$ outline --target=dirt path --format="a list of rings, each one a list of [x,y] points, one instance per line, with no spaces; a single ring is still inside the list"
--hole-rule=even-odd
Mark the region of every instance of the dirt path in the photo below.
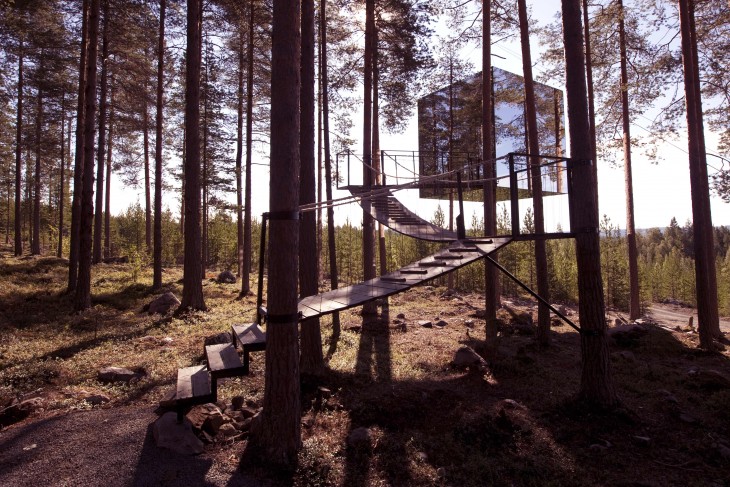
[[[683,326],[687,325],[689,317],[693,315],[695,327],[698,320],[696,309],[664,304],[652,304],[649,308],[648,315],[658,322],[670,325],[678,325]],[[726,318],[720,318],[720,324],[721,330],[725,332],[730,332],[730,319]]]
[[[0,433],[0,485],[19,487],[45,485],[68,486],[259,486],[259,482],[243,476],[237,467],[241,452],[241,442],[225,450],[228,460],[215,457],[221,450],[208,451],[197,457],[183,456],[155,446],[151,426],[157,417],[149,405],[80,411],[29,421],[10,427]]]

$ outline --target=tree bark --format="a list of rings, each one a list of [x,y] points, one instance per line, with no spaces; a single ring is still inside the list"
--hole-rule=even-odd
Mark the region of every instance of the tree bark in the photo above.
[[[582,0],[582,10],[584,26],[585,58],[585,64],[587,83],[589,118],[589,133],[591,144],[594,175],[594,179],[598,182],[597,161],[597,145],[595,115],[595,103],[593,77],[592,62],[592,55],[590,37],[590,27],[588,11],[588,0]]]
[[[206,310],[204,299],[202,287],[202,268],[200,264],[201,249],[200,220],[200,137],[198,129],[200,121],[200,111],[199,106],[200,94],[201,4],[200,0],[187,0],[187,42],[186,65],[185,114],[186,146],[185,151],[185,180],[184,265],[183,288],[180,310]]]
[[[155,209],[154,220],[153,274],[153,289],[159,289],[162,285],[162,168],[163,164],[162,155],[163,123],[164,69],[165,39],[165,26],[166,0],[160,0],[160,13],[158,43],[158,58],[156,100],[156,129],[155,152],[155,186],[154,205]]]
[[[81,215],[79,237],[79,272],[76,290],[74,307],[76,311],[83,311],[91,306],[91,277],[92,231],[94,211],[94,151],[95,119],[97,106],[96,97],[97,74],[96,63],[97,55],[99,30],[100,0],[91,0],[89,18],[89,37],[88,58],[85,88],[84,143],[84,159],[82,183]]]
[[[363,132],[363,186],[369,188],[373,185],[374,175],[371,168],[372,164],[372,63],[373,56],[375,23],[374,16],[374,0],[366,0],[366,18],[364,64],[364,109]],[[363,256],[363,277],[365,281],[375,278],[374,245],[374,221],[370,213],[370,203],[363,201],[363,242],[362,246]],[[363,314],[372,314],[376,312],[374,302],[363,304]]]
[[[99,104],[99,124],[97,164],[96,196],[95,209],[93,243],[93,257],[92,262],[96,264],[100,263],[102,258],[102,234],[104,190],[104,180],[106,145],[107,102],[108,82],[108,74],[109,40],[108,36],[109,20],[109,0],[104,0],[103,9],[102,36],[101,75],[101,82]]]
[[[493,135],[493,83],[491,57],[491,0],[482,0],[483,23],[482,28],[482,158],[484,165],[484,173],[485,181],[483,185],[484,213],[484,236],[495,236],[497,232],[496,199],[496,178],[495,143]],[[496,269],[491,264],[485,263],[485,352],[489,358],[493,358],[497,351],[498,330],[496,318],[496,313],[499,306],[499,287]]]
[[[300,153],[300,182],[299,205],[316,203],[315,142],[315,31],[314,0],[301,0],[301,74],[299,147]],[[299,239],[299,286],[301,298],[318,294],[318,270],[316,212],[309,211],[300,214]],[[318,374],[324,366],[320,325],[319,317],[302,320],[300,334],[301,347],[300,372],[310,374]]]
[[[243,268],[241,279],[241,296],[249,295],[250,291],[250,274],[252,257],[252,217],[251,202],[252,182],[251,178],[252,156],[253,99],[254,43],[254,31],[255,7],[252,1],[250,6],[249,29],[248,35],[247,58],[246,117],[246,161],[244,189],[245,194],[244,213],[243,245],[244,249]]]
[[[104,257],[108,258],[111,257],[111,239],[110,228],[111,182],[112,166],[113,144],[114,112],[115,99],[114,98],[114,79],[113,72],[110,76],[110,102],[108,126],[105,186],[104,236]]]
[[[597,186],[593,168],[591,140],[589,130],[589,117],[586,91],[585,62],[580,5],[580,0],[562,0],[563,31],[566,66],[566,86],[572,161],[569,168],[572,172],[571,205],[571,231],[576,233],[576,254],[578,270],[579,314],[581,329],[582,372],[579,398],[589,403],[603,407],[614,407],[618,401],[612,378],[606,333],[604,296],[601,275],[597,201]]]
[[[39,86],[37,94],[36,133],[36,141],[35,168],[33,180],[33,199],[32,222],[31,255],[41,255],[40,230],[41,196],[41,141],[43,118],[43,92],[41,87]],[[41,53],[41,59],[39,67],[41,72],[43,72],[43,62]]]
[[[379,81],[378,52],[379,48],[378,41],[378,30],[376,26],[373,33],[372,88],[372,163],[375,170],[375,184],[379,185],[383,184],[381,161],[379,126]],[[384,226],[378,222],[377,226],[378,238],[379,273],[382,275],[387,274],[387,262],[385,233]]]
[[[149,253],[152,251],[152,225],[151,202],[150,160],[149,153],[149,120],[147,94],[147,84],[145,81],[145,92],[143,100],[143,112],[142,116],[143,128],[143,152],[144,174],[145,202],[145,238],[146,252]]]
[[[239,40],[238,51],[237,96],[237,117],[236,150],[235,168],[236,178],[236,199],[237,203],[236,207],[237,227],[237,252],[238,274],[241,279],[243,279],[243,262],[245,257],[244,248],[243,196],[242,166],[243,158],[243,117],[244,89],[245,47],[243,34],[241,31]]]
[[[709,350],[716,349],[713,341],[715,328],[719,326],[717,315],[717,290],[712,281],[712,274],[715,268],[714,257],[710,258],[714,253],[711,234],[712,228],[706,167],[702,157],[704,146],[703,140],[702,106],[697,85],[698,79],[696,68],[694,44],[697,39],[692,35],[691,20],[693,13],[693,4],[687,0],[679,0],[679,7],[686,107],[691,195],[693,215],[693,226],[695,261],[696,294],[698,317],[698,329],[700,337],[700,347]]]
[[[536,157],[540,152],[533,76],[532,72],[531,51],[529,41],[529,28],[525,0],[518,0],[518,4],[521,40],[525,95],[525,114],[527,121],[528,133],[529,153],[535,157],[529,158],[528,164],[531,174],[535,232],[538,235],[544,234],[544,219],[542,189],[542,173],[540,165],[540,158]],[[546,247],[546,243],[544,239],[539,238],[534,241],[536,271],[538,294],[546,300],[550,301]],[[550,343],[550,309],[544,304],[540,303],[538,307],[538,317],[537,340],[540,347],[547,347]]]
[[[81,48],[79,63],[79,79],[77,99],[77,110],[75,138],[74,186],[72,202],[72,214],[70,232],[69,273],[68,278],[67,293],[75,292],[77,286],[80,243],[81,202],[82,182],[84,163],[84,132],[86,69],[89,45],[88,32],[89,0],[84,0],[82,11]]]
[[[249,448],[268,463],[291,469],[296,465],[297,452],[301,445],[301,416],[299,374],[299,354],[297,324],[298,225],[296,220],[288,219],[272,219],[270,226],[268,298],[269,322],[267,341],[264,402],[260,422],[253,427],[249,441]],[[297,211],[299,198],[299,107],[300,85],[300,5],[298,0],[274,0],[273,9],[271,100],[271,166],[270,209],[273,214],[290,214]]]
[[[24,74],[23,65],[24,61],[23,42],[21,38],[19,49],[18,62],[18,84],[16,130],[15,173],[15,219],[14,252],[15,256],[21,256],[23,251],[22,230],[22,157],[22,146],[23,102]]]
[[[321,63],[323,116],[324,148],[325,190],[327,202],[331,202],[333,198],[332,192],[331,152],[329,130],[329,114],[328,71],[327,59],[328,55],[327,44],[327,21],[326,8],[327,0],[321,0],[320,11],[322,54],[320,61]],[[338,289],[338,277],[334,217],[334,208],[328,203],[327,210],[327,232],[331,289]],[[332,343],[336,343],[340,335],[340,321],[339,312],[332,314]]]
[[[629,316],[632,321],[641,317],[638,265],[638,255],[634,215],[633,185],[631,153],[631,145],[628,88],[627,53],[624,15],[623,0],[618,0],[619,16],[619,32],[621,83],[620,87],[621,91],[623,138],[626,209],[626,224],[628,255],[630,291],[629,310]]]
[[[61,104],[61,119],[60,123],[61,133],[60,147],[61,151],[60,157],[59,186],[58,209],[58,242],[56,254],[58,258],[62,258],[63,244],[64,212],[65,201],[65,178],[66,174],[65,159],[65,112],[66,108],[65,101],[65,89],[62,93]]]

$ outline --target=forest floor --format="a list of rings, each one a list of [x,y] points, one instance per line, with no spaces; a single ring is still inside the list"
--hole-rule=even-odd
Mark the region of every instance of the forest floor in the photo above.
[[[0,427],[0,485],[208,485],[431,486],[537,485],[686,486],[730,486],[730,352],[706,353],[698,350],[698,336],[681,323],[654,323],[645,327],[646,332],[610,341],[611,372],[623,406],[612,411],[596,412],[573,400],[580,384],[580,335],[567,326],[555,321],[548,350],[539,350],[525,326],[505,324],[499,344],[500,356],[486,371],[461,371],[450,365],[455,353],[463,344],[478,349],[484,338],[483,323],[476,313],[483,305],[483,296],[448,292],[441,286],[422,286],[391,298],[383,314],[364,323],[358,308],[342,314],[342,335],[332,344],[330,319],[322,319],[327,368],[321,376],[302,383],[303,444],[297,469],[291,476],[275,475],[261,467],[240,466],[246,436],[209,443],[202,454],[190,458],[155,446],[151,431],[160,400],[174,388],[177,368],[201,363],[204,338],[230,329],[231,324],[249,321],[254,315],[254,297],[236,301],[239,285],[205,281],[204,290],[209,311],[179,317],[146,314],[141,308],[157,295],[148,291],[152,276],[129,265],[99,265],[92,270],[93,308],[82,314],[71,314],[72,300],[63,294],[68,266],[61,258],[13,258],[8,247],[0,249],[0,410],[15,400],[29,400],[36,406],[27,418]],[[253,354],[251,376],[226,381],[219,390],[220,401],[230,404],[232,397],[242,395],[250,407],[260,406],[263,398],[263,354]],[[144,371],[143,379],[122,386],[98,382],[97,370],[110,365]],[[165,270],[165,291],[181,294],[181,269]],[[503,299],[513,314],[536,313],[535,305],[525,300]],[[368,442],[356,444],[347,438],[366,427]],[[316,401],[318,387],[326,387],[333,394],[321,404]],[[91,406],[88,397],[103,394],[110,401]],[[570,318],[577,321],[575,307],[565,306]],[[432,321],[431,328],[418,321]]]

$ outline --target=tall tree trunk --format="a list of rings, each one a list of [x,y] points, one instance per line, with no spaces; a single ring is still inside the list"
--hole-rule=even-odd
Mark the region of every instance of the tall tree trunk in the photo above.
[[[243,262],[245,257],[244,248],[243,198],[242,164],[243,160],[243,120],[244,86],[245,52],[245,46],[243,34],[241,31],[239,40],[238,51],[237,94],[237,118],[235,170],[236,174],[236,199],[237,203],[236,207],[237,227],[237,251],[238,275],[243,280]]]
[[[454,90],[453,67],[453,51],[449,56],[449,85],[448,89],[449,109],[448,134],[448,160],[447,171],[450,172],[454,169],[454,117]],[[448,226],[449,231],[453,231],[454,215],[454,192],[452,188],[449,188]],[[453,290],[454,286],[454,273],[449,273],[447,279],[447,285],[449,290]]]
[[[36,133],[36,141],[35,168],[33,180],[33,196],[32,227],[33,229],[31,243],[31,255],[41,255],[41,249],[40,235],[41,205],[41,141],[43,118],[43,92],[41,87],[39,86],[37,94]],[[40,71],[43,72],[43,67],[42,54],[41,52]]]
[[[373,33],[373,40],[372,79],[373,84],[372,113],[372,162],[375,172],[375,184],[379,185],[383,184],[381,161],[381,154],[379,130],[379,80],[378,53],[379,49],[378,40],[378,30],[375,26]],[[387,260],[385,234],[385,230],[383,225],[378,222],[377,227],[378,236],[377,240],[378,244],[379,270],[380,275],[387,274]]]
[[[151,202],[150,158],[149,155],[149,113],[147,95],[148,91],[146,81],[145,84],[145,94],[143,98],[143,112],[142,116],[143,128],[143,153],[144,175],[145,201],[145,238],[146,252],[149,253],[152,251],[152,225]]]
[[[374,175],[372,169],[372,63],[373,56],[375,23],[374,14],[374,0],[365,0],[366,6],[366,18],[364,64],[364,109],[363,132],[363,185],[369,189],[374,183]],[[363,278],[366,281],[376,277],[374,258],[374,220],[370,213],[370,203],[363,200],[363,242],[362,246],[363,258]],[[363,306],[363,314],[372,314],[377,311],[373,301]]]
[[[494,131],[493,108],[493,83],[491,57],[491,0],[482,0],[483,23],[482,28],[482,158],[484,166],[484,175],[485,181],[483,185],[484,213],[484,236],[495,236],[497,232],[496,201],[496,171]],[[493,358],[497,351],[498,330],[496,318],[496,313],[499,306],[499,285],[496,269],[487,263],[485,267],[485,352],[489,358]]]
[[[529,158],[528,164],[531,172],[535,233],[539,235],[544,234],[544,218],[542,192],[542,172],[538,155],[540,151],[536,110],[536,105],[529,39],[529,28],[525,0],[518,0],[525,90],[525,98],[526,116],[528,129],[529,153],[535,157]],[[549,302],[549,287],[546,248],[545,239],[539,238],[534,241],[535,255],[535,263],[538,293]],[[541,303],[538,307],[538,320],[537,341],[542,348],[550,345],[550,312],[547,306]]]
[[[21,256],[23,251],[22,230],[22,156],[22,131],[24,74],[23,65],[24,60],[23,41],[21,38],[18,59],[18,86],[16,128],[15,178],[15,220],[14,251],[15,256]]]
[[[249,447],[268,463],[291,468],[296,465],[297,451],[301,445],[301,417],[299,371],[299,354],[297,324],[298,227],[296,219],[272,219],[270,223],[268,305],[270,326],[267,331],[264,403],[260,421],[251,432]],[[300,2],[296,0],[274,0],[273,11],[271,98],[271,141],[270,208],[272,213],[291,214],[297,211],[299,196],[298,178],[299,174],[299,148],[300,40]]]
[[[562,0],[563,31],[566,66],[566,86],[572,161],[569,168],[572,172],[571,205],[571,231],[576,233],[576,254],[578,270],[579,316],[581,327],[582,372],[579,397],[587,402],[604,407],[614,407],[618,401],[612,378],[606,334],[605,309],[601,273],[599,231],[597,205],[597,186],[591,158],[592,150],[589,129],[589,117],[586,91],[585,62],[580,5],[580,0]]]
[[[693,40],[691,44],[694,79],[694,84],[697,118],[697,128],[701,175],[700,180],[702,184],[703,199],[706,212],[706,221],[704,226],[708,263],[708,286],[710,290],[709,298],[710,324],[711,332],[714,338],[722,337],[719,325],[719,316],[715,259],[714,236],[714,229],[712,224],[709,191],[703,117],[697,46],[697,38],[695,26],[695,0],[688,0],[688,11],[690,35]]]
[[[588,0],[582,0],[582,8],[584,27],[585,57],[586,81],[587,85],[589,117],[589,133],[591,144],[594,175],[594,179],[598,182],[597,161],[597,142],[595,116],[595,102],[593,78],[592,67],[592,57],[590,31],[590,25],[588,11]]]
[[[246,160],[244,188],[244,231],[243,244],[244,248],[243,269],[241,279],[241,296],[249,295],[250,291],[250,276],[252,256],[252,215],[251,202],[252,182],[251,178],[252,160],[252,140],[253,112],[254,46],[254,30],[255,6],[252,1],[250,8],[247,53],[247,60],[246,115]]]
[[[111,232],[110,228],[111,182],[112,166],[113,144],[114,113],[115,103],[115,93],[114,78],[113,73],[110,76],[110,102],[108,122],[107,152],[106,159],[105,193],[104,229],[104,257],[108,258],[111,257]]]
[[[166,0],[160,0],[160,13],[158,43],[158,59],[156,101],[156,129],[155,152],[155,186],[154,205],[155,209],[154,220],[153,278],[153,289],[159,289],[162,285],[162,168],[163,164],[162,155],[163,123],[164,68],[165,40],[165,26]]]
[[[200,218],[200,135],[198,129],[200,122],[200,63],[201,41],[200,36],[202,7],[200,0],[187,0],[187,34],[185,112],[186,141],[185,156],[185,191],[184,196],[185,206],[184,266],[183,289],[180,310],[192,309],[199,310],[206,310],[202,287],[202,268],[200,264],[201,249]]]
[[[60,123],[61,133],[60,147],[61,151],[60,158],[61,161],[59,175],[58,219],[58,242],[56,254],[58,258],[62,258],[63,244],[64,212],[65,200],[65,186],[66,166],[65,162],[66,157],[65,150],[65,93],[65,89],[62,93],[61,104],[61,119]]]
[[[327,202],[332,202],[332,186],[331,155],[329,125],[329,113],[328,72],[327,57],[328,53],[327,44],[327,21],[326,8],[327,0],[321,0],[320,11],[322,55],[320,60],[321,64],[322,81],[323,113],[325,188]],[[334,208],[328,203],[327,208],[327,225],[329,264],[331,289],[338,289],[338,276],[334,216]],[[332,316],[332,343],[336,343],[340,335],[340,314],[335,312]]]
[[[84,143],[84,164],[82,180],[82,190],[79,253],[79,272],[74,305],[76,311],[83,311],[91,306],[91,277],[92,231],[94,211],[94,151],[95,119],[97,106],[96,97],[97,73],[96,64],[98,45],[100,9],[100,0],[91,0],[89,19],[89,41],[87,70],[85,88]]]
[[[208,110],[208,99],[209,79],[208,75],[209,63],[208,51],[206,47],[206,63],[204,69],[204,79],[205,83],[202,90],[203,104],[202,127],[202,187],[202,231],[201,270],[203,279],[206,275],[206,269],[209,262],[209,164],[208,159],[209,155],[208,148],[209,128],[208,123],[209,119]]]
[[[107,107],[109,40],[108,36],[109,20],[109,0],[104,0],[103,5],[102,40],[101,73],[101,83],[99,105],[99,132],[98,136],[96,194],[93,242],[93,257],[92,262],[97,265],[102,259],[102,242],[104,187],[106,144]]]
[[[301,0],[301,75],[299,149],[300,153],[300,183],[299,204],[304,206],[316,202],[315,146],[314,142],[315,132],[315,29],[314,0]],[[316,212],[309,211],[300,214],[299,235],[299,286],[301,298],[318,294],[318,270]],[[300,372],[310,374],[318,374],[324,366],[320,325],[319,317],[302,320],[300,334],[301,347]]]
[[[630,122],[629,112],[627,55],[623,0],[618,0],[619,14],[619,32],[621,83],[620,87],[621,91],[624,163],[625,175],[626,219],[630,290],[629,311],[629,316],[631,320],[637,319],[641,316],[638,265],[638,256],[634,216],[633,183],[632,172]]]
[[[691,21],[693,14],[693,3],[687,0],[679,0],[679,7],[687,121],[690,179],[693,219],[693,227],[695,258],[696,295],[698,315],[698,327],[701,347],[708,350],[715,349],[713,341],[715,328],[719,326],[717,315],[717,287],[713,285],[712,274],[715,268],[711,218],[709,202],[709,194],[706,170],[702,157],[704,147],[701,97],[697,86],[698,78],[694,56],[696,39],[693,35]]]
[[[86,84],[86,69],[89,45],[88,32],[89,0],[83,0],[81,39],[81,49],[79,61],[79,78],[77,100],[77,109],[75,139],[75,146],[74,179],[72,203],[72,214],[70,232],[69,270],[67,293],[75,292],[77,286],[80,244],[81,200],[83,171],[84,167],[85,88]]]

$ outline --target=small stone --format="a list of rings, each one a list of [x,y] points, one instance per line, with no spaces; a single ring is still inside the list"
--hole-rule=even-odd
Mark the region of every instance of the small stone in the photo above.
[[[244,403],[244,397],[240,395],[236,396],[234,396],[231,401],[233,411],[238,410],[239,410],[243,407]]]
[[[706,390],[721,390],[730,388],[730,380],[722,374],[714,370],[706,369],[699,369],[693,374],[694,383],[699,387]]]
[[[225,270],[218,275],[217,280],[218,283],[232,284],[236,283],[237,279],[235,275],[229,270]]]
[[[37,448],[37,444],[35,443],[28,445],[24,447],[23,448],[24,451],[29,451]]]
[[[184,455],[196,455],[203,452],[203,443],[193,432],[193,427],[189,420],[184,418],[182,423],[177,423],[177,414],[174,412],[168,412],[161,416],[153,425],[153,436],[158,447],[169,449]]]
[[[658,393],[662,394],[667,402],[674,404],[679,404],[679,402],[677,398],[672,393],[667,390],[662,389],[658,391]]]
[[[238,424],[238,429],[243,432],[246,432],[250,430],[253,420],[253,418],[248,418]]]
[[[443,320],[440,320],[435,323],[435,325],[438,327],[442,328],[448,325],[448,323],[447,322]]]
[[[326,399],[330,398],[332,394],[331,390],[325,387],[320,386],[319,388],[318,386],[318,394],[321,398]]]
[[[347,442],[348,446],[359,449],[362,448],[369,448],[371,444],[372,435],[370,430],[365,427],[360,427],[355,429],[348,435]]]
[[[399,313],[397,316],[398,319],[405,320],[406,318],[406,317],[404,313]]]
[[[503,408],[508,409],[525,409],[523,405],[516,401],[511,399],[505,399],[499,402],[501,404]]]
[[[475,321],[470,319],[464,321],[464,325],[470,328],[473,328],[475,325]]]
[[[179,305],[180,303],[179,299],[171,292],[166,292],[149,303],[148,307],[148,314],[167,314],[168,311],[174,307]]]
[[[171,345],[174,341],[174,339],[168,336],[163,338],[160,341],[160,345],[163,346]]]
[[[120,382],[129,383],[142,377],[142,374],[125,368],[117,367],[106,367],[98,370],[97,378],[100,382],[109,383]]]
[[[439,478],[443,478],[442,479],[446,477],[446,469],[443,467],[439,467],[437,470],[437,474]]]
[[[698,420],[694,417],[687,413],[682,412],[684,413],[680,413],[679,417],[680,421],[681,421],[688,424],[694,424],[698,422]]]
[[[486,311],[483,309],[477,309],[474,314],[477,318],[484,319],[486,316]]]
[[[304,417],[303,417],[301,421],[302,425],[305,429],[307,429],[311,428],[314,424],[314,419],[312,416],[308,415]]]
[[[632,439],[638,444],[642,446],[648,447],[651,443],[651,439],[649,437],[641,436],[633,436]]]
[[[231,422],[230,418],[224,415],[220,411],[216,411],[209,414],[203,424],[202,429],[207,431],[213,435],[216,435],[223,425]]]
[[[452,362],[453,366],[460,369],[467,368],[474,368],[483,369],[487,367],[486,361],[470,347],[466,346],[462,346],[456,351]]]
[[[92,405],[100,405],[109,402],[111,399],[107,396],[103,394],[94,394],[86,397],[85,400],[88,403]]]
[[[234,425],[230,423],[222,424],[218,431],[218,434],[221,434],[226,437],[231,437],[237,435],[239,432]]]
[[[257,414],[258,410],[254,408],[250,407],[246,406],[248,407],[241,407],[240,411],[245,419],[250,418]]]
[[[424,452],[417,452],[416,457],[417,458],[419,462],[426,463],[428,460],[428,455]]]
[[[609,449],[605,446],[600,444],[593,444],[589,446],[589,450],[590,450],[597,453],[604,453]]]
[[[421,320],[417,322],[419,326],[425,328],[432,328],[433,325],[431,321],[423,320]]]

